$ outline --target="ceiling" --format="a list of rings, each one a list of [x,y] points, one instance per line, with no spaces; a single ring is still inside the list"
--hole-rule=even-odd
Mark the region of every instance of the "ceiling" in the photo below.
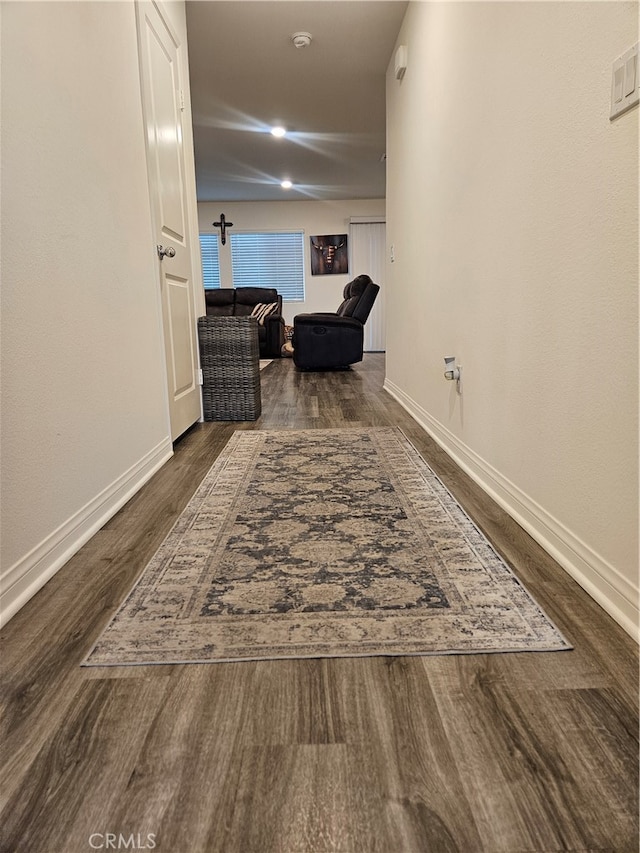
[[[408,2],[402,0],[195,0],[186,3],[198,201],[236,201],[381,198],[385,196],[385,74]],[[291,40],[292,33],[308,31],[313,37],[310,46],[296,49]],[[287,136],[278,140],[269,133],[275,123],[287,127]],[[279,185],[284,178],[293,181],[293,188],[285,190]]]

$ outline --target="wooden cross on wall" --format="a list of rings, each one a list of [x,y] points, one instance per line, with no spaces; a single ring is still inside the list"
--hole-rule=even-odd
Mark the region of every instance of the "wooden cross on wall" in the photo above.
[[[224,246],[226,242],[226,229],[233,227],[233,223],[226,221],[224,213],[221,213],[219,221],[213,223],[213,227],[220,228],[221,234],[221,242]]]

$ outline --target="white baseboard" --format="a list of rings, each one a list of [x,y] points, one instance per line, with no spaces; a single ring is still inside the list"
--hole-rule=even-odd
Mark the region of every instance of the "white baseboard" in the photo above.
[[[35,547],[6,571],[0,579],[0,625],[6,624],[12,617],[151,477],[173,454],[172,444],[167,437]]]
[[[383,387],[466,473],[551,555],[634,639],[638,642],[639,608],[639,589],[566,527],[470,448],[387,378]]]

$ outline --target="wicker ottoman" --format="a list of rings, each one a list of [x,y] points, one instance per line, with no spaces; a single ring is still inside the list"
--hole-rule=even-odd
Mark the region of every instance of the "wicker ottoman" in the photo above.
[[[228,317],[202,316],[198,320],[200,358],[203,377],[203,409],[205,421],[241,421],[256,420],[261,414],[261,401],[259,359],[258,320],[252,317]]]

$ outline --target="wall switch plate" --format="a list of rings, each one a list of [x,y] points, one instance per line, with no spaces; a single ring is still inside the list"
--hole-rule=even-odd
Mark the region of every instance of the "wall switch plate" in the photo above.
[[[640,77],[638,63],[639,59],[638,55],[639,45],[638,43],[613,62],[612,76],[610,120],[613,120],[640,102]]]

